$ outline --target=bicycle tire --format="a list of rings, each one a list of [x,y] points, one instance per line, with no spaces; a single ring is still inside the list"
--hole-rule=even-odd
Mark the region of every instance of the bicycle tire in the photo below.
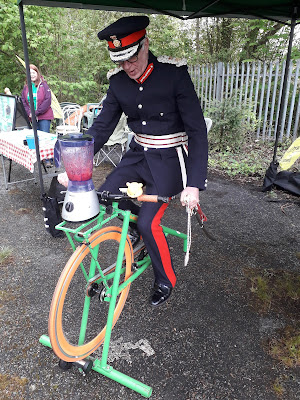
[[[77,318],[79,311],[78,301],[81,293],[85,305],[86,297],[90,297],[89,304],[89,314],[91,310],[92,301],[95,297],[88,296],[86,291],[87,285],[87,280],[85,276],[83,287],[78,287],[78,285],[82,286],[82,280],[83,272],[79,273],[84,261],[91,262],[92,257],[90,253],[90,249],[84,244],[78,247],[70,258],[62,272],[56,286],[52,300],[49,315],[48,326],[49,336],[52,348],[56,355],[61,359],[65,361],[72,362],[80,360],[86,357],[95,351],[104,341],[106,329],[106,318],[103,322],[100,315],[99,301],[93,305],[94,312],[88,324],[92,325],[91,330],[95,329],[85,343],[78,344],[77,333],[72,333],[74,321],[70,314],[74,314]],[[108,246],[116,248],[116,253],[120,242],[122,229],[118,227],[110,226],[96,232],[89,238],[89,242],[92,249],[99,245],[99,250],[98,254],[101,258],[101,248]],[[131,267],[133,260],[133,253],[130,240],[127,235],[124,253],[124,258],[125,268],[120,279],[126,280],[131,274]],[[124,307],[130,288],[129,283],[118,295],[114,312],[113,321],[113,328],[116,323]],[[109,302],[103,301],[101,305],[105,306],[104,315],[108,313]],[[70,292],[69,296],[74,300],[74,305],[67,305],[67,300],[68,292]],[[106,275],[114,272],[114,263]],[[74,286],[75,295],[71,293],[70,285]],[[77,329],[81,330],[81,325],[78,324]],[[105,325],[101,330],[101,323]],[[109,280],[114,281],[113,277]],[[112,253],[109,253],[110,258]],[[76,273],[76,280],[74,277]],[[71,339],[67,336],[70,335]]]

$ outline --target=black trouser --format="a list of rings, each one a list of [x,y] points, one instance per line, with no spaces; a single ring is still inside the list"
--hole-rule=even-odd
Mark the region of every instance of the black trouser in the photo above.
[[[139,207],[131,201],[120,201],[120,209],[128,209],[135,214],[138,214],[137,228],[142,236],[148,252],[151,258],[153,268],[156,282],[161,283],[170,287],[174,287],[176,280],[175,272],[173,267],[167,240],[160,225],[161,219],[168,205],[167,203],[144,203]],[[99,188],[99,191],[107,191],[118,194],[120,187],[126,187],[126,182],[140,182],[146,185],[146,194],[158,194],[156,185],[153,180],[152,175],[145,158],[137,163],[123,166],[119,164],[106,179],[105,183]]]

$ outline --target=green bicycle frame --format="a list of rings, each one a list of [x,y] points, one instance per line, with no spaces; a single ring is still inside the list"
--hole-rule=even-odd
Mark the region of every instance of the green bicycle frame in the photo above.
[[[97,280],[101,280],[106,289],[106,294],[104,300],[110,302],[108,312],[105,336],[103,345],[102,356],[100,360],[91,356],[86,357],[93,363],[92,369],[97,372],[135,391],[148,399],[152,393],[152,388],[120,372],[115,370],[107,364],[108,355],[113,324],[113,319],[117,296],[126,286],[135,280],[148,268],[151,263],[150,255],[146,255],[143,259],[134,263],[138,266],[128,279],[120,284],[120,276],[122,272],[126,240],[129,226],[129,222],[136,222],[137,218],[128,211],[124,211],[118,208],[118,203],[113,201],[111,214],[107,215],[105,206],[100,205],[100,212],[98,216],[86,222],[75,228],[68,227],[66,221],[61,222],[55,229],[64,231],[74,251],[76,250],[76,243],[83,243],[88,246],[92,256],[88,276],[82,264],[81,268],[87,282],[88,283],[90,279],[95,278],[96,270],[98,270]],[[112,273],[105,276],[99,265],[98,258],[98,245],[92,249],[89,243],[89,238],[93,232],[97,231],[112,220],[118,216],[122,217],[123,221],[121,237],[117,257],[116,263],[112,265],[116,269]],[[84,344],[90,303],[90,297],[86,295],[83,310],[78,345]],[[162,225],[163,230],[166,235],[172,235],[183,239],[183,251],[187,250],[187,235]],[[43,335],[40,338],[40,343],[51,348],[49,336]],[[110,288],[106,281],[113,276],[113,283]]]

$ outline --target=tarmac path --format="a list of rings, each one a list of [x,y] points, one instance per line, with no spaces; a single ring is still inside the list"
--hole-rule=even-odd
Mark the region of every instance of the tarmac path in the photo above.
[[[151,268],[132,285],[124,310],[113,331],[109,360],[114,368],[153,387],[152,400],[273,400],[278,399],[295,400],[300,398],[300,373],[296,368],[289,369],[270,357],[264,346],[266,340],[276,336],[279,329],[288,323],[287,316],[272,312],[261,314],[251,307],[249,282],[244,271],[268,269],[299,272],[300,232],[300,205],[299,198],[278,193],[275,201],[256,186],[240,184],[210,175],[208,191],[201,193],[201,206],[208,218],[207,227],[217,240],[213,241],[206,236],[193,218],[191,251],[188,267],[183,266],[184,255],[177,239],[171,237],[170,245],[178,280],[170,300],[165,307],[153,309],[147,304],[152,278]],[[57,279],[71,252],[66,238],[53,238],[45,231],[38,184],[32,182],[12,186],[5,191],[2,175],[0,181],[0,248],[10,247],[14,256],[9,264],[0,266],[0,317],[1,364],[0,369],[0,399],[5,400],[58,400],[62,399],[75,400],[90,399],[113,400],[141,399],[140,395],[94,372],[84,376],[75,368],[63,373],[59,368],[57,359],[53,352],[39,343],[39,337],[47,332],[47,322],[50,303]],[[168,210],[163,223],[177,229],[186,232],[186,213],[177,200]],[[277,397],[274,391],[277,383],[283,388],[283,397]],[[22,175],[25,169],[14,164],[14,173]]]

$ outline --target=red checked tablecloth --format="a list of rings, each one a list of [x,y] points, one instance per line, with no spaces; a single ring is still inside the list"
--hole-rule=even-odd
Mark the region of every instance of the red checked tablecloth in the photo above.
[[[24,129],[24,130],[5,132],[0,133],[0,153],[10,159],[22,165],[33,173],[34,171],[34,164],[37,160],[36,153],[36,149],[29,149],[27,145],[26,147],[23,142],[27,135],[33,135],[33,130]],[[46,159],[53,158],[54,151],[54,147],[56,142],[56,135],[55,135],[40,131],[38,131],[39,140],[40,156],[40,160]]]

